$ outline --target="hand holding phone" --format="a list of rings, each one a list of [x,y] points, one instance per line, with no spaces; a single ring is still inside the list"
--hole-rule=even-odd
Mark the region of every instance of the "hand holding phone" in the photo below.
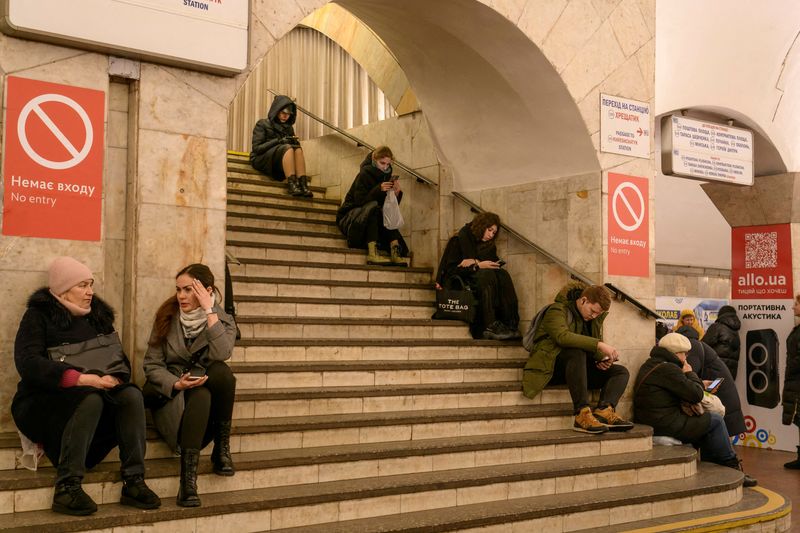
[[[501,267],[505,265],[506,263],[506,261],[502,259],[498,259],[497,264]]]
[[[718,378],[714,380],[706,387],[706,389],[705,390],[709,392],[714,392],[718,389],[724,378]]]

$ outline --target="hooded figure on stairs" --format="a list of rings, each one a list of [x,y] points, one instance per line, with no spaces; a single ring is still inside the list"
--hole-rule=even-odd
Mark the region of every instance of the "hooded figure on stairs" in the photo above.
[[[266,119],[259,120],[253,129],[250,161],[253,168],[277,181],[288,181],[288,193],[292,196],[312,197],[313,193],[308,188],[309,178],[306,174],[306,166],[303,151],[293,128],[297,112],[296,105],[289,96],[279,95],[274,98]]]

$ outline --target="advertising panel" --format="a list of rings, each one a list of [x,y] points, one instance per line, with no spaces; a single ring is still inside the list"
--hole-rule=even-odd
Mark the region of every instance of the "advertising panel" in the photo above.
[[[647,178],[608,173],[608,275],[649,277],[650,244],[649,225],[649,184]]]
[[[732,228],[732,263],[731,280],[732,304],[737,310],[742,325],[739,332],[741,345],[737,382],[747,424],[747,432],[739,439],[744,445],[793,451],[798,443],[797,427],[782,425],[782,409],[780,401],[786,363],[786,339],[794,326],[793,305],[791,233],[789,224]]]
[[[665,318],[664,323],[672,330],[682,310],[692,310],[696,318],[702,327],[703,331],[707,331],[709,326],[716,321],[718,312],[721,307],[728,304],[728,300],[707,298],[664,296],[658,296],[656,299],[656,310],[661,316]]]
[[[95,241],[101,238],[102,181],[103,175],[105,93],[100,91],[9,76],[7,87],[7,111],[5,125],[5,149],[3,155],[4,208],[2,234],[7,235]]]

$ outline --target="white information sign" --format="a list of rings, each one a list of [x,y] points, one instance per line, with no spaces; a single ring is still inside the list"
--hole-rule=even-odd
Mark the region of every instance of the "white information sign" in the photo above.
[[[0,30],[8,34],[118,55],[216,73],[233,75],[246,68],[248,55],[248,0],[0,0]]]
[[[650,107],[648,103],[607,95],[600,93],[600,121],[601,151],[606,152],[632,156],[646,159],[650,157]]]
[[[662,118],[662,170],[664,174],[747,185],[753,185],[753,133],[749,130],[673,115]]]

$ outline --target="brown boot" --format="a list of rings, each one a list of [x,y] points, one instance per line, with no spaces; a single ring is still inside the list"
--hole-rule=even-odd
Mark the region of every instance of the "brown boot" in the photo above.
[[[390,265],[391,261],[387,258],[380,256],[377,249],[377,242],[373,241],[368,243],[367,264],[378,265]]]
[[[392,244],[390,248],[391,252],[391,264],[398,266],[408,266],[408,258],[402,257],[401,252],[401,248],[399,244]]]

